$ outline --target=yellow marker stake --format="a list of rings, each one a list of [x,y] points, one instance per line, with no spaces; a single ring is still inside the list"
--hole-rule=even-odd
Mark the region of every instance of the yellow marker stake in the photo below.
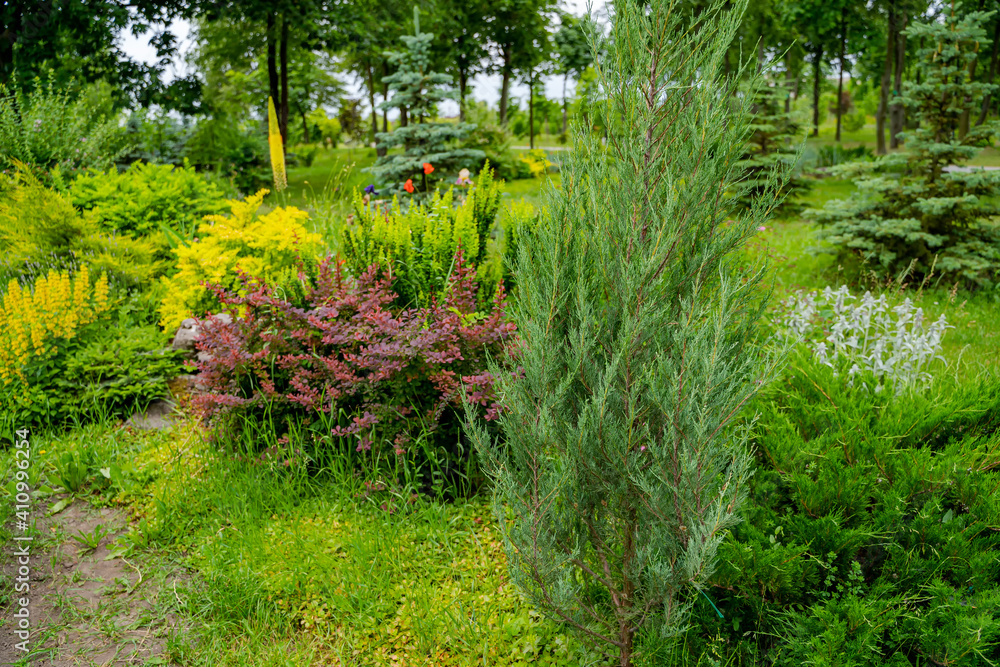
[[[269,95],[268,104],[268,140],[270,152],[270,156],[275,186],[275,191],[283,191],[287,186],[283,145],[274,104],[273,99]]]

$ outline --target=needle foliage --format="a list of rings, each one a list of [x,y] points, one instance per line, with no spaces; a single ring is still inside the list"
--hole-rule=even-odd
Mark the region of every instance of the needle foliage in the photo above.
[[[724,55],[737,29],[747,2],[717,2],[694,18],[672,0],[614,2],[611,34],[593,43],[602,102],[591,111],[607,131],[606,140],[578,124],[574,129],[574,149],[563,163],[561,190],[550,189],[545,216],[519,247],[514,274],[519,290],[510,313],[521,337],[509,364],[493,365],[501,409],[499,437],[491,438],[483,424],[470,424],[471,434],[494,489],[495,512],[501,525],[512,579],[535,605],[611,654],[624,667],[635,664],[646,643],[675,636],[684,629],[688,611],[715,565],[717,547],[737,520],[749,476],[746,403],[773,372],[773,360],[758,334],[758,321],[767,298],[762,264],[747,264],[741,249],[772,212],[784,173],[777,170],[747,210],[732,195],[744,173],[739,163],[751,132],[753,98],[761,76],[742,71],[746,89],[723,76]]]

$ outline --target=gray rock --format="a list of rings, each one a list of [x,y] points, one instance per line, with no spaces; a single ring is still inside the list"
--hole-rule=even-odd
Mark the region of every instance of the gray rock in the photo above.
[[[172,423],[174,418],[173,411],[174,404],[166,400],[157,399],[150,403],[146,411],[142,413],[137,413],[133,415],[126,421],[126,425],[141,430],[160,430],[169,428]]]
[[[188,358],[194,358],[196,355],[196,341],[200,333],[201,328],[196,319],[192,318],[188,318],[183,321],[177,331],[173,340],[172,347],[177,350],[183,350]],[[225,324],[232,324],[232,316],[227,313],[220,313],[205,319],[213,319]],[[202,361],[200,353],[197,358]]]
[[[192,355],[195,351],[195,342],[199,332],[199,327],[195,318],[188,318],[183,321],[176,333],[172,343],[173,349],[182,350]]]

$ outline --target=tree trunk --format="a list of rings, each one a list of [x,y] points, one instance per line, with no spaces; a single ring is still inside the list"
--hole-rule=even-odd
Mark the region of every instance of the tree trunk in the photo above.
[[[838,88],[836,106],[836,132],[835,141],[840,144],[842,136],[842,123],[843,107],[842,109],[843,91],[844,61],[846,54],[847,29],[846,18],[846,8],[843,8],[841,16],[841,45],[839,57],[839,65]]]
[[[383,120],[382,129],[383,133],[388,133],[388,128],[387,111],[388,107],[383,107]],[[383,87],[382,94],[384,103],[388,103],[389,97],[388,84],[383,81]],[[383,78],[388,75],[388,66],[386,61],[383,61],[382,71],[383,69]]]
[[[991,57],[991,62],[987,77],[987,83],[993,83],[996,74],[998,63],[998,51],[1000,51],[1000,16],[994,16],[994,34]],[[984,97],[981,109],[976,124],[978,126],[984,123],[988,115],[993,99],[993,93],[988,93]]]
[[[564,74],[564,79],[562,95],[563,100],[562,119],[561,134],[565,136],[567,134],[568,126],[568,102],[566,93],[567,83],[569,73],[568,72]]]
[[[287,153],[288,128],[289,106],[288,83],[288,23],[284,14],[282,14],[281,41],[279,47],[280,71],[281,103],[279,114],[279,125],[282,138],[283,150]]]
[[[900,143],[897,135],[904,130],[905,111],[901,101],[902,74],[905,67],[906,39],[902,31],[906,28],[907,16],[903,13],[899,18],[895,38],[896,53],[895,58],[895,70],[893,96],[893,101],[890,107],[890,148],[898,148]]]
[[[280,105],[279,80],[277,66],[277,51],[275,31],[275,15],[271,12],[267,17],[266,27],[267,37],[267,67],[269,86],[269,95],[276,105]]]
[[[400,127],[405,127],[409,124],[408,117],[408,112],[405,106],[401,105],[399,109],[400,109]]]
[[[376,142],[375,136],[378,131],[378,116],[377,109],[375,105],[375,87],[373,69],[369,62],[366,67],[368,89],[371,112],[371,141]],[[376,144],[377,157],[381,157],[385,155],[386,151],[385,147],[380,144]]]
[[[301,113],[301,117],[303,126],[303,137],[304,143],[309,144],[310,140],[307,121],[305,113]]]
[[[887,115],[892,72],[893,58],[895,51],[895,10],[894,5],[890,5],[888,16],[887,43],[885,63],[881,82],[879,106],[876,115],[877,155],[885,155],[887,151],[885,136],[885,123]]]
[[[970,128],[971,104],[972,101],[971,96],[964,96],[963,110],[959,118],[957,133],[958,138],[962,139],[967,135]],[[970,83],[975,81],[976,70],[978,62],[978,57],[970,63],[968,71],[968,80]]]
[[[784,111],[787,115],[791,110],[791,95],[793,87],[793,78],[791,57],[789,54],[786,58],[786,94],[784,102]]]
[[[512,56],[510,43],[502,46],[503,58],[502,81],[501,95],[499,103],[499,121],[502,126],[506,126],[507,122],[507,117]]]
[[[819,110],[821,83],[821,66],[823,54],[823,50],[820,46],[814,53],[814,73],[813,96],[813,127],[812,136],[818,136],[819,118]]]
[[[459,67],[459,122],[466,122],[467,113],[466,110],[466,96],[468,77],[468,70],[464,67]]]
[[[529,75],[529,145],[530,149],[534,149],[534,116],[533,112],[534,90],[534,70],[532,69]]]

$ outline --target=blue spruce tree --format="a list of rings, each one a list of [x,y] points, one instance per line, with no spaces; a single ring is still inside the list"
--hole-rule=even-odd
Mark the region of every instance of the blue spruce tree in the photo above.
[[[434,34],[420,32],[419,9],[414,7],[414,35],[401,37],[407,50],[387,54],[391,61],[398,65],[397,72],[383,79],[393,96],[379,107],[384,109],[407,108],[410,123],[389,133],[378,133],[375,139],[388,149],[387,153],[368,169],[389,196],[411,191],[406,187],[408,181],[415,197],[424,198],[445,175],[464,167],[474,167],[486,157],[481,150],[460,147],[461,141],[475,128],[475,124],[461,123],[433,122],[438,104],[447,99],[455,99],[455,92],[449,88],[453,77],[430,70],[430,52]],[[402,152],[391,150],[402,147]]]

